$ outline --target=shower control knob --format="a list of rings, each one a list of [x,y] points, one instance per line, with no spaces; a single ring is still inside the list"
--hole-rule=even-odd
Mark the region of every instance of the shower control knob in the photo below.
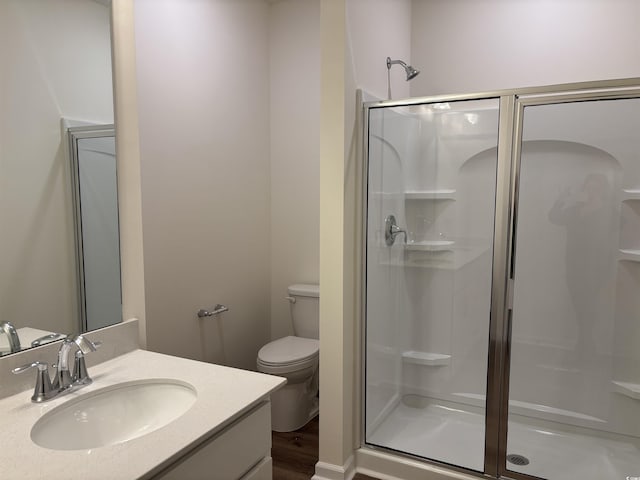
[[[404,243],[407,244],[407,235],[406,230],[401,229],[397,224],[396,220],[394,215],[388,215],[385,219],[385,242],[387,246],[391,246],[394,244],[396,236],[401,233],[404,234]]]

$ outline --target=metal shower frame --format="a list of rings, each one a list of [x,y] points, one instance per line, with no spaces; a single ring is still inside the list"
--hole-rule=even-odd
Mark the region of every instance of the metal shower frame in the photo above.
[[[524,109],[528,106],[578,102],[583,101],[640,98],[640,78],[575,83],[467,94],[447,95],[362,103],[362,169],[361,174],[362,188],[361,246],[361,274],[359,330],[359,363],[355,373],[360,377],[356,417],[360,423],[359,434],[360,448],[386,452],[481,478],[506,478],[516,480],[540,480],[536,477],[508,470],[506,460],[509,391],[509,365],[511,350],[511,321],[515,257],[518,197],[520,177],[520,158]],[[499,99],[499,113],[497,167],[490,322],[487,377],[484,473],[365,443],[366,377],[366,287],[368,172],[368,126],[369,112],[373,109],[486,99]]]
[[[103,125],[85,125],[70,127],[66,129],[72,198],[76,264],[76,281],[78,294],[77,305],[79,323],[78,327],[80,332],[88,332],[88,322],[86,308],[86,297],[84,263],[84,254],[82,224],[82,209],[80,193],[79,161],[78,150],[78,141],[84,139],[107,137],[115,137],[115,124],[105,124]],[[120,249],[120,243],[117,248]]]

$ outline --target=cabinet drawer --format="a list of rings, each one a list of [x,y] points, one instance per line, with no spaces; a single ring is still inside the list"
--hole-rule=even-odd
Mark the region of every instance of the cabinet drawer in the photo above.
[[[272,461],[271,457],[266,457],[257,465],[246,474],[241,480],[272,480],[273,471],[272,468]]]
[[[197,447],[155,478],[158,480],[232,480],[241,478],[270,455],[271,443],[271,431],[270,402],[264,402],[243,417],[227,427],[212,439]],[[267,477],[259,476],[247,478],[263,479]]]

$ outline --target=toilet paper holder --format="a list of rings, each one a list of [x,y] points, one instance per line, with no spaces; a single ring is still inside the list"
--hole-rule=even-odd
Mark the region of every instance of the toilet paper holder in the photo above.
[[[227,311],[230,309],[226,306],[221,304],[216,304],[216,305],[207,309],[200,309],[197,313],[198,318],[210,317]]]

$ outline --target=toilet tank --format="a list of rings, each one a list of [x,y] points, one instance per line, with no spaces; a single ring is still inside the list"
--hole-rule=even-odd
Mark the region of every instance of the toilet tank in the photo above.
[[[291,303],[291,310],[294,335],[306,338],[319,339],[319,285],[299,284],[288,286],[288,295],[296,301]]]

